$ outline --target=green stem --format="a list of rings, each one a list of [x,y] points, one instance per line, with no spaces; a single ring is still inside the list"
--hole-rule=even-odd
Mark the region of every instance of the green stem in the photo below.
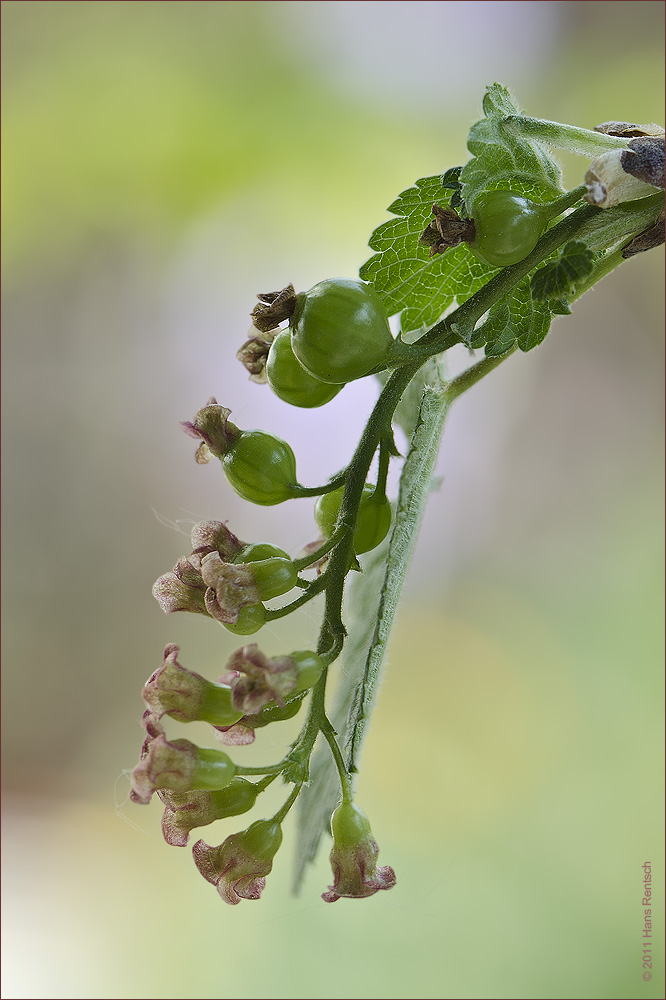
[[[304,605],[315,597],[325,589],[327,585],[327,581],[326,574],[322,574],[320,577],[308,583],[308,589],[292,602],[278,609],[266,609],[265,614],[265,622],[273,621],[286,616]]]
[[[251,766],[236,766],[236,775],[271,775],[270,781],[272,780],[283,770],[284,762],[277,763],[279,764],[253,767]]]
[[[254,784],[257,790],[257,794],[259,794],[265,790],[277,777],[279,772],[269,774]]]
[[[334,534],[317,549],[309,555],[293,560],[293,564],[298,572],[309,567],[325,556],[338,542],[344,533],[344,532],[337,529]]]
[[[353,554],[353,539],[363,487],[373,458],[382,436],[389,431],[393,414],[398,403],[407,386],[423,363],[420,361],[397,369],[385,384],[372,412],[358,446],[347,469],[347,478],[338,517],[338,527],[344,532],[339,543],[332,551],[326,575],[330,580],[326,589],[326,601],[320,643],[326,638],[341,648],[346,633],[341,616],[342,600],[346,576]]]
[[[353,797],[351,777],[347,771],[343,756],[337,740],[335,731],[327,716],[324,716],[321,725],[321,731],[329,746],[337,768],[340,780],[343,799],[343,802],[350,803]]]
[[[295,785],[286,801],[280,809],[275,814],[272,818],[272,821],[278,823],[282,823],[298,796],[302,787],[302,783],[300,783]]]
[[[628,140],[620,137],[546,120],[537,119],[518,115],[511,115],[502,119],[502,128],[516,136],[520,136],[546,144],[569,149],[577,153],[591,157],[595,157],[608,150],[628,148]]]
[[[444,391],[447,399],[451,402],[482,379],[518,349],[516,344],[506,352],[498,356],[485,357],[475,364],[447,383]]]
[[[344,484],[346,479],[346,470],[324,485],[319,487],[304,487],[299,484],[295,484],[290,487],[293,492],[293,498],[304,498],[326,494],[334,491]]]
[[[385,435],[380,442],[379,461],[378,465],[376,486],[373,492],[373,498],[381,500],[386,494],[386,485],[388,474],[391,452],[388,438]]]
[[[586,184],[581,184],[554,201],[545,203],[552,213],[550,218],[554,218],[571,207],[583,197],[587,190]]]

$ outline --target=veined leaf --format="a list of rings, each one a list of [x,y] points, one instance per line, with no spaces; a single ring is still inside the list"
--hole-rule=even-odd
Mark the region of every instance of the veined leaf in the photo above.
[[[436,323],[454,303],[460,304],[472,295],[487,279],[488,269],[473,257],[465,245],[430,257],[428,248],[418,244],[419,237],[432,220],[432,206],[435,202],[446,208],[458,190],[443,187],[441,175],[419,179],[415,186],[402,192],[388,210],[397,217],[382,224],[373,232],[369,244],[377,253],[362,266],[359,273],[363,280],[371,282],[383,301],[390,316],[401,313],[401,325],[403,333],[426,329]]]
[[[527,276],[515,287],[511,296],[501,301],[491,308],[485,321],[475,332],[472,347],[479,347],[485,344],[485,356],[496,357],[517,346],[526,353],[542,342],[548,332],[551,320],[551,311],[547,303],[534,301],[532,297],[529,278]]]
[[[485,117],[471,127],[468,139],[468,148],[474,157],[463,167],[460,176],[463,198],[471,215],[476,197],[483,191],[491,189],[504,189],[540,202],[552,200],[563,194],[560,168],[539,143],[503,127],[503,119],[520,114],[508,90],[496,83],[487,88],[483,103]]]
[[[534,301],[544,301],[548,299],[560,299],[565,298],[572,293],[578,281],[589,274],[593,268],[594,254],[585,244],[579,241],[570,241],[562,249],[556,259],[547,263],[534,272],[531,281],[532,297]]]

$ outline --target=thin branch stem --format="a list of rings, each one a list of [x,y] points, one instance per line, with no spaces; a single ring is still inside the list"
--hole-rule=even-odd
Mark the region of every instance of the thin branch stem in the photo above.
[[[283,805],[275,814],[272,819],[273,822],[282,823],[291,808],[299,795],[303,783],[298,783],[293,788],[289,796]]]
[[[337,740],[335,731],[327,716],[324,716],[321,725],[321,731],[330,748],[339,774],[343,799],[343,802],[348,803],[352,801],[352,783],[350,775],[347,771],[343,756]]]

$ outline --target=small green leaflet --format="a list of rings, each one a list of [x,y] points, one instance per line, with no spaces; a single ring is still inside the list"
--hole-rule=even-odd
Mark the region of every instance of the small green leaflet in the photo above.
[[[532,297],[534,301],[544,301],[550,299],[563,299],[570,295],[575,289],[576,283],[589,274],[593,270],[594,253],[581,241],[570,241],[562,249],[558,257],[536,270],[532,276],[531,285]]]
[[[552,200],[563,194],[560,168],[538,143],[514,134],[503,128],[503,118],[520,114],[506,87],[496,83],[487,88],[483,103],[485,117],[471,127],[468,139],[468,148],[474,157],[461,170],[462,197],[472,215],[475,198],[485,189],[505,189],[540,202]]]
[[[452,191],[443,187],[441,175],[419,179],[415,186],[402,192],[388,210],[396,217],[380,225],[372,235],[368,246],[378,252],[362,266],[359,273],[362,279],[371,283],[382,299],[390,316],[401,313],[402,332],[418,331],[432,326],[454,302],[461,303],[471,296],[487,279],[488,269],[474,258],[465,245],[430,258],[428,248],[417,244],[421,233],[432,220],[432,206],[435,201],[443,207],[450,205]]]
[[[559,168],[538,143],[504,130],[501,123],[506,116],[516,116],[518,111],[507,89],[495,83],[487,89],[483,104],[485,118],[472,125],[467,146],[474,157],[462,168],[450,168],[445,174],[419,179],[414,186],[402,192],[388,209],[395,217],[380,225],[372,234],[369,245],[376,253],[360,268],[360,277],[372,284],[383,300],[389,315],[401,314],[402,333],[425,330],[433,325],[455,304],[460,305],[481,287],[492,271],[473,256],[464,244],[443,254],[429,255],[429,248],[418,244],[419,236],[432,220],[432,205],[451,206],[459,210],[472,204],[477,194],[483,190],[504,187],[539,201],[549,201],[562,193]]]
[[[475,348],[485,344],[485,354],[489,357],[498,356],[517,346],[526,353],[542,342],[548,332],[551,320],[551,310],[546,302],[534,302],[530,287],[530,281],[527,276],[515,287],[511,296],[491,308],[485,321],[475,332],[471,346]]]

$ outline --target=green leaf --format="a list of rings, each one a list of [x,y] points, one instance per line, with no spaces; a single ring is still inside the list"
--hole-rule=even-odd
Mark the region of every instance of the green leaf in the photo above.
[[[562,194],[559,168],[537,142],[502,127],[503,118],[510,116],[515,123],[518,110],[505,87],[495,84],[488,88],[484,100],[485,117],[470,129],[468,146],[473,157],[463,168],[455,167],[440,175],[419,179],[414,186],[402,192],[388,209],[395,217],[380,225],[372,234],[369,245],[376,253],[360,268],[360,277],[372,284],[382,299],[390,316],[400,314],[402,333],[421,331],[433,326],[453,305],[460,305],[479,289],[492,271],[473,256],[465,244],[441,254],[430,255],[429,247],[419,245],[419,238],[432,219],[432,205],[450,206],[464,214],[465,205],[470,206],[479,192],[492,188],[506,188],[538,201],[548,201]]]
[[[394,527],[390,541],[363,556],[363,573],[352,575],[345,603],[348,634],[343,654],[344,668],[329,717],[339,737],[349,771],[356,771],[362,741],[371,713],[392,624],[429,492],[447,406],[442,384],[441,364],[430,361],[415,380],[422,390],[417,400],[410,394],[413,405],[409,414],[404,396],[401,424],[411,437],[410,448],[402,470]],[[340,782],[329,748],[321,737],[311,761],[309,783],[298,798],[298,840],[296,850],[295,889],[300,888],[308,863],[314,859],[322,834],[329,830],[330,816],[340,799]]]
[[[532,298],[536,301],[544,301],[548,299],[561,299],[572,294],[578,281],[589,274],[593,270],[594,255],[585,244],[579,241],[570,241],[562,249],[556,259],[547,263],[536,271],[533,275],[531,281]]]
[[[471,127],[467,145],[473,157],[461,170],[462,196],[472,216],[475,198],[483,191],[491,189],[505,189],[538,201],[552,200],[563,193],[560,168],[538,142],[509,130],[502,124],[505,118],[512,116],[514,121],[519,111],[507,89],[496,83],[487,88],[483,103],[485,117]]]
[[[481,347],[485,342],[485,355],[491,357],[496,357],[518,346],[521,351],[527,352],[542,342],[548,332],[551,320],[551,310],[546,303],[533,301],[529,280],[527,276],[515,286],[511,295],[491,308],[485,321],[475,332],[472,342],[472,347]]]
[[[489,270],[473,257],[465,245],[430,258],[428,248],[418,244],[419,237],[432,220],[432,206],[435,201],[444,208],[451,203],[452,189],[443,187],[441,175],[419,179],[415,186],[402,192],[387,210],[397,217],[380,225],[372,235],[368,246],[378,252],[360,268],[360,278],[371,283],[382,299],[390,316],[401,314],[401,326],[404,333],[425,329],[436,323],[453,303],[461,304],[483,285]]]

